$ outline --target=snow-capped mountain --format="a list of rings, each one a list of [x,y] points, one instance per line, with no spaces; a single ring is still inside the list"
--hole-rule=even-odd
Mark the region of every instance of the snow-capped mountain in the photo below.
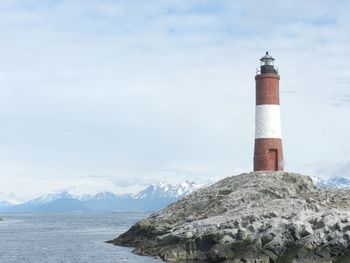
[[[319,179],[317,182],[315,182],[316,187],[320,188],[324,187],[333,188],[350,188],[350,179],[343,177],[332,177],[326,180]]]
[[[7,193],[1,192],[0,195],[0,205],[1,207],[15,205],[23,203],[24,202],[19,201],[13,193]]]
[[[84,200],[109,200],[122,199],[126,199],[134,197],[130,194],[124,194],[122,195],[116,194],[109,192],[100,192],[93,196],[90,196],[90,198]]]
[[[125,194],[121,195],[109,192],[101,192],[94,195],[87,194],[79,195],[74,195],[66,191],[60,191],[43,195],[39,197],[18,205],[12,205],[6,202],[0,203],[0,211],[5,212],[77,212],[96,211],[100,212],[107,211],[154,211],[162,208],[199,188],[201,186],[193,182],[188,181],[178,184],[160,182],[149,186],[142,191],[135,195],[129,194]]]
[[[69,193],[70,192],[64,191],[60,191],[62,192],[57,192],[46,194],[34,199],[27,202],[27,204],[35,204],[37,205],[42,204],[46,204],[56,200],[65,199],[74,199],[74,196]]]
[[[67,199],[73,199],[81,201],[96,200],[112,200],[114,199],[132,197],[132,194],[120,195],[109,192],[101,192],[94,195],[88,194],[78,195],[74,195],[65,190],[63,191],[59,191],[52,193],[46,194],[34,199],[27,202],[27,203],[34,204],[46,204],[56,200]]]
[[[146,199],[169,198],[179,198],[191,193],[195,190],[199,189],[200,185],[196,184],[195,182],[185,181],[185,182],[178,184],[169,183],[165,182],[160,182],[151,185],[142,191],[135,195],[135,199]]]

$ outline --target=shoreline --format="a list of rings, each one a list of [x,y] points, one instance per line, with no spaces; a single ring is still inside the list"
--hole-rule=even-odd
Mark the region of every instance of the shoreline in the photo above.
[[[316,189],[310,177],[297,174],[282,172],[255,172],[226,178],[211,186],[199,190],[145,219],[141,220],[135,224],[126,232],[110,242],[118,246],[134,247],[133,254],[152,256],[170,262],[183,262],[200,261],[204,262],[267,263],[277,262],[290,263],[297,259],[312,263],[346,262],[350,259],[350,195],[349,191],[338,190]]]

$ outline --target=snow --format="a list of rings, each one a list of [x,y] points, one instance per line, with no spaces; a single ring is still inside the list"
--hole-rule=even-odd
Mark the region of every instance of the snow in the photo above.
[[[39,197],[28,202],[28,203],[33,204],[45,204],[56,200],[63,199],[72,199],[75,197],[66,191],[62,191],[60,192],[56,192],[43,195]]]
[[[350,188],[350,179],[349,179],[345,177],[331,177],[330,179],[324,180],[321,179],[315,182],[316,187],[321,188],[327,187],[330,188]]]
[[[28,201],[27,204],[46,204],[56,200],[63,199],[76,199],[81,201],[94,200],[110,200],[123,198],[146,199],[169,198],[179,198],[191,193],[195,190],[199,189],[202,185],[199,185],[194,182],[186,181],[179,184],[166,182],[158,182],[149,186],[142,191],[134,195],[132,194],[124,194],[122,195],[106,191],[95,194],[83,194],[77,195],[73,194],[68,190],[58,191],[51,193],[45,194],[34,199]],[[23,203],[23,202],[16,201],[14,194],[4,194],[0,193],[0,207],[10,206],[18,204]]]
[[[1,207],[15,205],[23,203],[22,201],[18,200],[14,194],[10,193],[5,193],[1,192],[0,195],[0,205]]]
[[[167,198],[179,198],[183,196],[187,195],[200,188],[202,186],[197,184],[194,182],[186,181],[184,182],[179,184],[164,182],[160,182],[151,185],[144,190],[139,193],[135,195],[135,199],[146,199]]]

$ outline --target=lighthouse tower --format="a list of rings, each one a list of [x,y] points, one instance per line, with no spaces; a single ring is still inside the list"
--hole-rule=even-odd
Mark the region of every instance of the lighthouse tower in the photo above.
[[[256,110],[254,160],[254,171],[283,171],[283,160],[282,143],[280,117],[279,85],[280,77],[277,70],[274,66],[274,58],[267,53],[260,59],[261,63],[260,71],[258,73],[255,77],[256,85]]]

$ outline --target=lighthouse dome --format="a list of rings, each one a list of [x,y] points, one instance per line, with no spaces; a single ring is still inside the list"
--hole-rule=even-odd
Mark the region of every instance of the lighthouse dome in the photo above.
[[[260,59],[261,63],[261,65],[269,65],[273,66],[274,62],[275,59],[270,55],[269,54],[267,50],[265,55],[266,56],[264,56]]]
[[[264,55],[260,60],[261,62],[261,67],[260,72],[261,74],[270,73],[278,74],[278,72],[274,67],[274,61],[275,59],[266,51],[265,57]]]

